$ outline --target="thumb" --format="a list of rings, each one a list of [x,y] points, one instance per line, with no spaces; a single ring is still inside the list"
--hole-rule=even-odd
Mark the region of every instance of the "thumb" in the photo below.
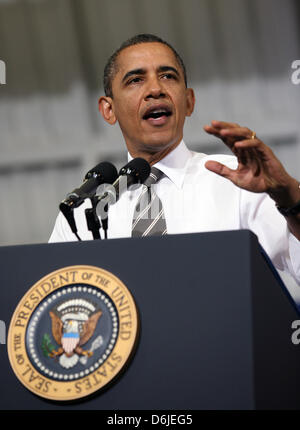
[[[216,161],[210,161],[212,160],[205,162],[205,167],[209,170],[221,176],[231,180],[233,179],[233,175],[235,171],[220,163]]]

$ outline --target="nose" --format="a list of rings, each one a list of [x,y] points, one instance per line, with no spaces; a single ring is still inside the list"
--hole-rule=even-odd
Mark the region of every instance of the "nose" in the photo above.
[[[162,83],[157,76],[150,78],[148,84],[145,97],[146,100],[153,98],[158,99],[156,98],[161,98],[165,97],[165,94]]]

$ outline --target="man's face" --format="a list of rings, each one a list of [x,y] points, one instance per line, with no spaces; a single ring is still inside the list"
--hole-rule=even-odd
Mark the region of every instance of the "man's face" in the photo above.
[[[104,103],[108,100],[111,106],[109,120],[105,118],[111,124],[118,121],[126,142],[128,149],[132,156],[137,156],[145,153],[154,154],[161,151],[167,153],[175,147],[182,140],[185,117],[191,115],[194,105],[194,95],[192,89],[186,89],[183,72],[170,48],[163,44],[155,42],[156,43],[144,43],[128,47],[121,51],[117,59],[117,72],[112,82],[112,90],[113,98],[100,98],[103,99],[102,115],[105,108]]]

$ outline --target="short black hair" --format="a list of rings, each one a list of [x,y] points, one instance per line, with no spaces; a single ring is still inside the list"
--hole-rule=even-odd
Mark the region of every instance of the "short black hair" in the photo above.
[[[179,65],[182,69],[184,76],[185,85],[187,86],[187,80],[186,69],[183,60],[174,48],[170,44],[159,37],[155,35],[151,34],[139,34],[130,38],[121,44],[121,46],[111,55],[106,64],[104,71],[103,84],[106,97],[113,97],[112,90],[112,82],[117,72],[117,58],[121,51],[128,47],[139,44],[146,43],[150,43],[157,42],[165,45],[169,47],[172,51]]]

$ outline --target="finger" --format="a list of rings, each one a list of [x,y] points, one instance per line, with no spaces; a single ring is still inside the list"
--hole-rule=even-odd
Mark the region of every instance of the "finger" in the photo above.
[[[234,142],[232,150],[237,157],[239,162],[245,165],[249,162],[257,162],[261,163],[262,159],[264,159],[262,147],[262,142],[257,139],[249,139],[247,140],[241,140]]]
[[[237,141],[234,143],[234,147],[236,151],[241,151],[246,150],[254,154],[255,154],[256,157],[261,159],[265,159],[265,156],[270,157],[273,153],[270,148],[263,143],[263,142],[258,139],[244,139],[246,140],[241,140]]]
[[[221,135],[220,132],[221,129],[213,127],[214,126],[209,125],[205,125],[203,128],[207,133],[215,136],[221,139],[225,138]]]
[[[215,136],[223,140],[225,144],[230,148],[232,149],[233,144],[238,140],[245,140],[251,138],[252,138],[253,132],[249,129],[245,127],[238,127],[226,129],[222,128],[220,129],[213,127],[209,125],[206,125],[203,127],[206,132]]]
[[[254,176],[258,176],[263,169],[263,163],[267,160],[266,154],[263,147],[267,148],[262,142],[257,139],[251,139],[249,140],[239,141],[235,142],[234,146],[236,155],[238,159],[238,162],[244,165],[251,163],[253,167],[254,171]]]
[[[223,139],[223,138],[220,133],[219,130],[220,129],[215,129],[215,128],[209,125],[205,125],[203,128],[207,133],[213,135],[218,138]]]
[[[248,166],[253,172],[254,176],[258,176],[263,168],[263,163],[262,158],[261,156],[257,154],[257,150],[254,148],[250,148],[245,150],[244,149],[240,149],[236,150],[236,154],[238,161],[239,165]]]
[[[240,125],[236,123],[231,122],[227,122],[215,120],[213,120],[212,119],[211,124],[214,128],[221,129],[241,128],[240,127]]]
[[[211,124],[208,124],[203,127],[205,131],[212,134],[219,133],[221,129],[238,128],[240,128],[239,124],[235,123],[226,122],[222,121],[213,120],[212,119]]]
[[[258,148],[262,149],[262,150],[267,148],[267,146],[263,144],[263,142],[258,139],[254,138],[256,139],[248,139],[240,140],[235,142],[235,147],[238,148]]]
[[[251,158],[252,158],[250,153],[249,155],[249,150],[244,151],[246,150],[236,149],[235,146],[232,150],[236,156],[238,160],[238,163],[243,165],[246,166]]]
[[[263,164],[271,157],[272,151],[268,152],[269,148],[265,145],[260,140],[256,139],[251,139],[249,140],[237,141],[234,146],[237,154],[238,161],[245,165],[249,162],[255,167],[254,176],[258,176],[263,169]]]
[[[216,132],[218,132],[216,131],[218,130],[213,127],[209,125],[205,125],[203,128],[205,131],[211,134],[214,134]]]
[[[242,137],[248,139],[252,139],[253,133],[249,128],[245,127],[237,127],[235,128],[222,128],[220,131],[221,136],[228,137],[237,137],[241,138]]]

